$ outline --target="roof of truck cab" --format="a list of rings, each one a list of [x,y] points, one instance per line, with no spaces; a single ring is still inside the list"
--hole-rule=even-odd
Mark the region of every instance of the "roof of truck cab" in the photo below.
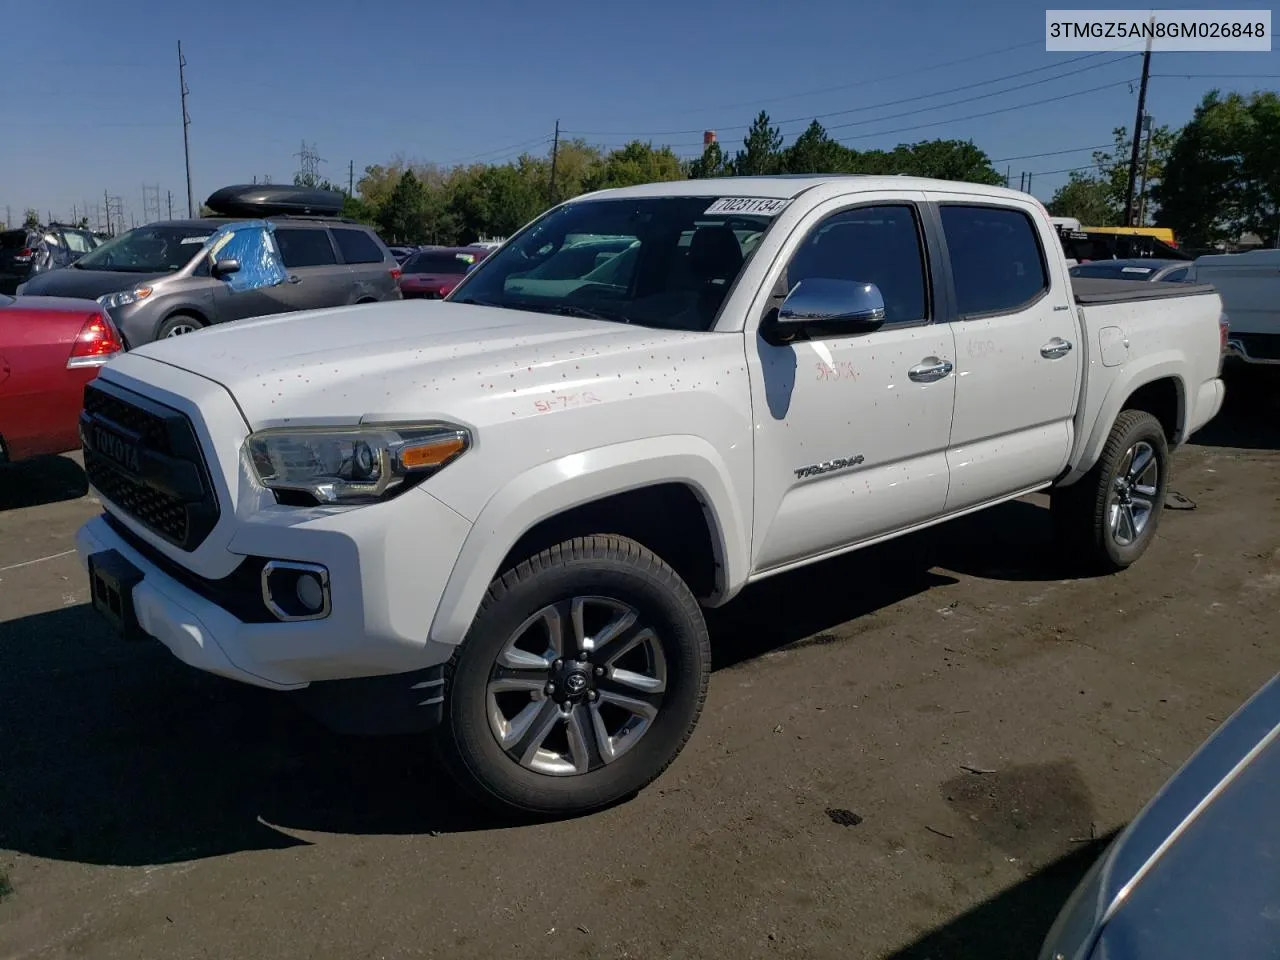
[[[603,190],[578,197],[577,201],[588,199],[616,199],[672,196],[727,197],[749,197],[767,199],[791,199],[812,188],[835,183],[848,184],[852,192],[895,190],[942,191],[953,192],[959,189],[965,192],[975,191],[991,197],[1027,199],[1028,195],[1012,189],[987,185],[919,177],[874,175],[834,175],[788,175],[745,177],[729,177],[661,182]]]

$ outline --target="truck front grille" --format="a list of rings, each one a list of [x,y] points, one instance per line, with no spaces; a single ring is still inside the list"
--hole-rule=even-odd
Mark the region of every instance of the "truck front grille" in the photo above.
[[[107,501],[157,535],[187,552],[195,549],[208,535],[219,518],[219,507],[194,429],[186,414],[98,378],[86,386],[80,428],[86,474],[91,484]]]

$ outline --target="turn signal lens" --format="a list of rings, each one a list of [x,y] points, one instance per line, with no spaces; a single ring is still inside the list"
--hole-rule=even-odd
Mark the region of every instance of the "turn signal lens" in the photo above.
[[[434,468],[442,465],[466,449],[466,441],[463,436],[453,435],[436,440],[407,445],[400,450],[398,456],[401,467],[406,470],[417,470]]]

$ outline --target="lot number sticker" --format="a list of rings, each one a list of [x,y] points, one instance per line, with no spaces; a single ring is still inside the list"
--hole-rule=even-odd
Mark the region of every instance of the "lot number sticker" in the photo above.
[[[790,202],[786,199],[768,198],[755,198],[737,197],[718,199],[705,211],[703,215],[724,214],[748,214],[770,216],[776,215]]]

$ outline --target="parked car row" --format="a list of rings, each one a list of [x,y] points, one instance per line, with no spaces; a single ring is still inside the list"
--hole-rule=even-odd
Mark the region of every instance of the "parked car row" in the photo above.
[[[416,252],[403,263],[400,284],[401,293],[404,298],[440,299],[448,295],[462,278],[492,251],[482,247],[460,247],[456,248],[429,248]]]
[[[94,249],[103,242],[98,235],[86,229],[56,224],[45,226],[34,226],[0,231],[0,294],[14,294],[18,286],[33,276],[67,266]]]

